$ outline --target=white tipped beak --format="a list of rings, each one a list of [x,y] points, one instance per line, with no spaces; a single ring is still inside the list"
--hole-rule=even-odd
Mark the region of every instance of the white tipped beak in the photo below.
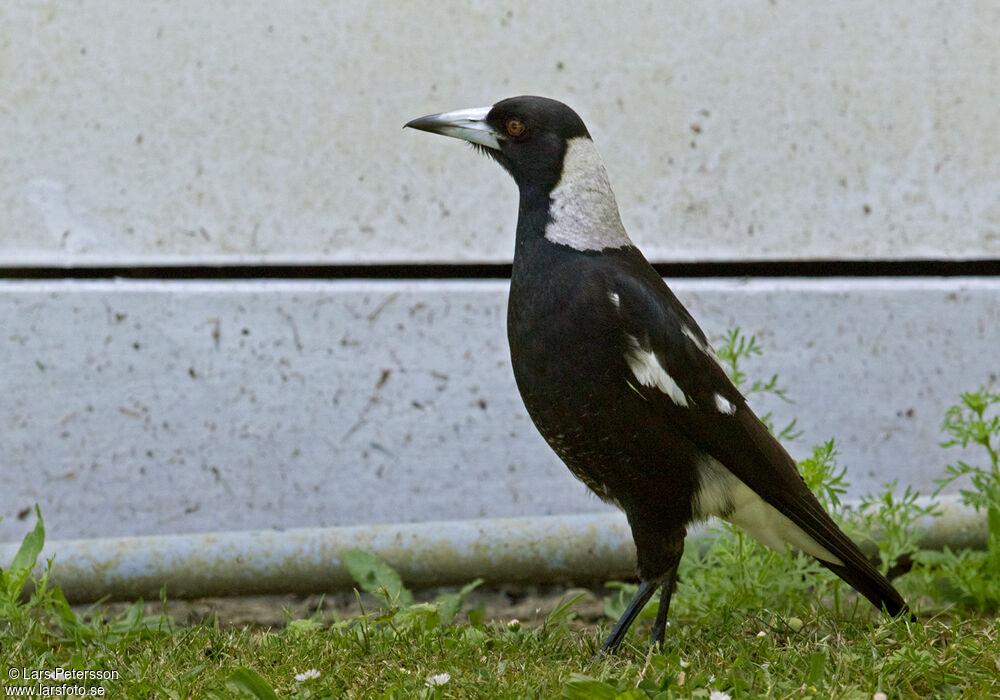
[[[448,136],[460,139],[493,149],[499,150],[500,147],[495,130],[486,122],[486,118],[493,106],[465,109],[431,115],[412,120],[404,126],[407,127]]]

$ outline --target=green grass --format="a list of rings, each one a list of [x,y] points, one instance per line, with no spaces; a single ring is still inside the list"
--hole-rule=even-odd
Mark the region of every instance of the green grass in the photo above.
[[[41,686],[82,686],[90,696],[178,698],[413,698],[673,698],[708,697],[713,690],[738,698],[872,698],[877,691],[892,697],[996,697],[1000,691],[1000,620],[963,609],[923,618],[919,624],[884,619],[842,595],[840,611],[812,599],[790,616],[770,609],[729,605],[674,616],[663,653],[647,651],[648,621],[641,623],[620,656],[600,658],[594,655],[606,629],[582,628],[575,622],[571,599],[535,625],[482,620],[481,609],[458,614],[463,591],[423,604],[410,604],[407,591],[394,583],[392,570],[361,553],[354,554],[359,581],[380,601],[374,610],[327,625],[312,619],[292,620],[284,630],[221,629],[211,623],[179,628],[163,615],[143,616],[138,604],[116,619],[80,620],[55,590],[39,586],[31,601],[6,608],[0,631],[4,676],[9,668],[36,670],[61,668],[115,671],[117,678],[95,681],[43,681]],[[732,572],[716,565],[714,581],[728,578]],[[319,677],[295,680],[314,668]],[[688,594],[703,583],[685,583]],[[0,675],[0,684],[16,684]],[[444,683],[430,686],[435,675]]]
[[[282,630],[224,629],[212,622],[178,627],[165,612],[148,616],[141,601],[109,620],[100,605],[80,616],[48,581],[51,561],[27,598],[22,595],[45,539],[42,513],[12,562],[0,574],[0,686],[7,692],[24,687],[51,694],[84,693],[87,697],[224,698],[574,698],[581,700],[652,698],[854,698],[975,698],[1000,697],[1000,470],[996,462],[1000,443],[999,395],[984,388],[964,394],[945,414],[946,444],[962,450],[963,460],[947,468],[943,482],[966,480],[961,498],[984,513],[988,528],[986,551],[932,552],[919,550],[919,525],[933,509],[907,488],[901,494],[893,483],[852,510],[839,500],[848,485],[833,441],[818,446],[800,466],[807,482],[853,537],[878,553],[883,572],[902,573],[894,581],[919,614],[919,623],[887,619],[805,555],[769,550],[725,526],[712,539],[690,544],[683,559],[664,650],[653,654],[646,646],[656,603],[650,603],[618,656],[597,657],[599,643],[635,588],[631,583],[611,582],[605,603],[607,620],[594,627],[575,620],[574,601],[568,598],[546,617],[530,624],[484,619],[483,607],[471,608],[465,599],[480,581],[420,604],[391,568],[365,552],[347,552],[345,563],[364,595],[362,612],[326,625],[317,617],[291,620]],[[754,341],[733,333],[719,354],[735,372],[741,359],[759,352]],[[90,679],[24,678],[58,669],[90,674]],[[783,396],[775,378],[748,389]],[[779,432],[793,439],[794,424]]]

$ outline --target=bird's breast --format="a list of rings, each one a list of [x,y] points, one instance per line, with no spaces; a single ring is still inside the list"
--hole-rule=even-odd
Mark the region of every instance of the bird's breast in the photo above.
[[[694,486],[694,456],[685,454],[685,444],[660,420],[655,420],[652,406],[635,389],[636,382],[626,362],[626,339],[612,320],[617,317],[609,295],[582,290],[572,278],[562,278],[555,287],[544,282],[533,285],[513,279],[508,312],[508,332],[513,370],[522,399],[537,429],[570,470],[602,499],[617,504],[639,492],[661,501],[663,507],[685,518]],[[681,504],[673,508],[667,506],[675,500]]]

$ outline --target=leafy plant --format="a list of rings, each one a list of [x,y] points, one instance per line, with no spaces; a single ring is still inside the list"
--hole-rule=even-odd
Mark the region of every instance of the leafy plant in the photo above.
[[[411,592],[403,586],[402,580],[398,573],[387,564],[373,555],[365,551],[353,549],[344,552],[343,557],[344,564],[351,576],[363,591],[382,601],[388,607],[410,607],[413,603],[413,597]]]
[[[924,531],[920,524],[928,517],[936,517],[940,512],[936,503],[921,502],[918,492],[907,486],[901,495],[897,493],[897,479],[884,484],[880,494],[864,496],[857,508],[849,512],[844,524],[848,534],[860,544],[867,543],[878,550],[881,573],[888,575],[898,567],[903,566],[920,551],[920,541]]]
[[[254,670],[244,667],[235,671],[226,682],[226,686],[231,692],[235,693],[240,697],[249,698],[253,700],[278,700],[278,696],[270,684]]]
[[[357,549],[346,551],[343,556],[344,562],[350,574],[361,589],[381,602],[386,610],[393,615],[397,613],[429,617],[433,616],[442,625],[449,624],[456,617],[469,593],[482,584],[483,579],[477,579],[463,587],[459,591],[441,594],[431,603],[415,605],[412,593],[405,587],[399,574],[389,565],[371,553]]]
[[[24,609],[19,600],[44,545],[45,534],[44,523],[37,504],[35,508],[37,519],[34,529],[25,536],[9,567],[5,570],[0,570],[0,620],[9,620],[18,616]],[[44,592],[44,586],[34,592],[36,596]]]
[[[995,393],[983,386],[976,391],[962,393],[958,404],[951,406],[946,412],[943,427],[944,432],[951,436],[941,446],[968,448],[970,444],[977,445],[985,451],[987,460],[985,466],[973,466],[962,460],[946,467],[947,475],[937,481],[939,487],[936,494],[960,477],[969,476],[973,489],[961,489],[960,493],[964,502],[979,511],[984,509],[987,513],[988,532],[992,541],[1000,541],[1000,416],[993,407],[1000,405],[1000,393]]]
[[[748,398],[756,394],[771,395],[787,403],[795,403],[788,397],[786,389],[778,385],[778,374],[773,374],[768,381],[750,380],[742,368],[742,363],[762,354],[762,350],[754,334],[748,336],[737,327],[728,331],[723,337],[722,344],[717,351],[717,356],[730,379],[734,384]],[[793,419],[780,430],[776,431],[770,412],[761,416],[762,421],[780,441],[791,441],[801,436],[801,432],[796,428],[797,420]]]
[[[170,635],[176,631],[173,620],[166,615],[144,615],[144,601],[138,600],[123,612],[106,621],[99,607],[95,606],[82,616],[74,611],[60,588],[49,584],[53,561],[48,559],[40,576],[32,576],[45,542],[45,526],[40,510],[36,504],[37,524],[24,538],[10,565],[0,572],[0,647],[4,648],[6,661],[13,654],[20,656],[35,654],[45,662],[36,668],[54,670],[55,666],[76,670],[109,668],[104,658],[91,665],[83,661],[89,648],[105,650],[101,656],[114,656],[116,650],[132,644]],[[95,681],[90,695],[98,685],[107,690],[116,688],[115,679]],[[30,595],[25,599],[25,589],[30,579],[34,584]]]
[[[974,464],[961,460],[947,466],[945,476],[937,480],[938,488],[935,495],[954,482],[967,477],[972,488],[960,488],[959,493],[961,501],[978,512],[985,511],[987,516],[986,552],[967,550],[956,552],[946,547],[942,552],[924,551],[916,554],[915,559],[925,567],[924,572],[932,579],[939,594],[947,600],[990,610],[1000,610],[1000,414],[1000,395],[983,386],[975,391],[962,393],[957,403],[947,409],[942,429],[949,437],[941,446],[968,450],[977,446],[981,448],[977,453],[982,462]]]
[[[831,439],[824,443],[813,447],[812,455],[798,463],[799,469],[807,485],[814,493],[820,502],[827,510],[838,511],[842,507],[840,497],[846,493],[850,485],[847,481],[846,476],[847,468],[838,465],[837,460],[839,453],[835,440]]]

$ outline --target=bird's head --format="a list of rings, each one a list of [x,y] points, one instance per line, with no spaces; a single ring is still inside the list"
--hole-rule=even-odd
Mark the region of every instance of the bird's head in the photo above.
[[[462,139],[475,145],[480,151],[494,159],[508,171],[520,187],[531,186],[550,192],[560,180],[568,142],[579,137],[591,139],[584,122],[571,108],[556,100],[534,96],[520,96],[506,99],[491,106],[460,110],[426,116],[407,122],[407,127]]]
[[[597,152],[584,122],[571,108],[556,100],[533,96],[521,96],[503,100],[489,107],[466,109],[422,117],[409,122],[404,126],[461,139],[471,143],[501,164],[513,177],[521,192],[521,214],[518,226],[518,236],[544,235],[549,241],[580,250],[598,250],[632,245],[623,227],[604,164]]]

